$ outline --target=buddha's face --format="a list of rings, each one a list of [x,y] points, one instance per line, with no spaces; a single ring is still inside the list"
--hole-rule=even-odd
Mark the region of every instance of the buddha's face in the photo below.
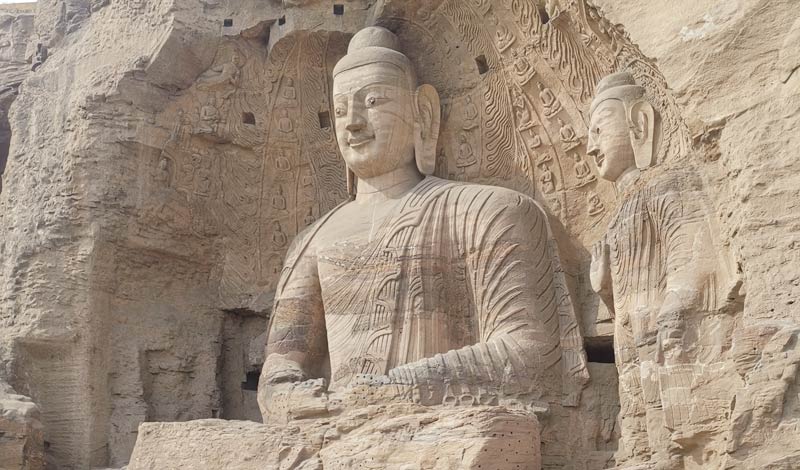
[[[369,178],[382,175],[404,166],[414,164],[414,94],[411,90],[409,79],[405,71],[392,64],[377,62],[341,72],[334,77],[333,90],[336,134],[340,151],[349,168],[360,178]]]
[[[630,168],[635,167],[635,158],[624,105],[621,100],[613,99],[608,99],[599,104],[591,116],[587,149],[589,154],[594,157],[599,176],[610,181],[615,181]]]

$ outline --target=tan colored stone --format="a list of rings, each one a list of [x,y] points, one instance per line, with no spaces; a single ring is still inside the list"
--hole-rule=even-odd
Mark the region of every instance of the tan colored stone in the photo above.
[[[295,421],[287,427],[234,421],[200,420],[187,423],[144,423],[128,469],[240,469],[345,469],[362,468],[401,469],[540,469],[538,423],[533,413],[513,412],[497,407],[476,407],[467,409],[443,408],[438,409],[409,405],[394,405],[386,407],[368,407],[334,423],[328,420]]]
[[[158,469],[167,470],[171,469],[244,470],[308,468],[297,464],[315,450],[315,442],[306,439],[298,432],[275,433],[273,427],[253,422],[207,419],[193,421],[189,423],[144,423],[140,425],[138,441],[127,468],[131,470]]]
[[[724,413],[729,401],[720,389],[707,396],[702,393],[701,383],[724,368],[723,353],[729,349],[734,321],[728,299],[735,298],[736,280],[731,272],[728,252],[719,250],[709,204],[698,180],[688,171],[653,173],[651,167],[664,160],[662,149],[671,144],[661,128],[661,113],[645,98],[645,88],[637,84],[629,72],[611,74],[600,82],[591,109],[588,150],[596,162],[599,176],[615,183],[621,196],[621,201],[604,237],[594,249],[591,277],[593,286],[615,314],[615,348],[620,380],[621,420],[621,449],[617,461],[624,463],[637,463],[653,459],[662,468],[681,468],[698,435],[710,436],[721,431],[707,426],[720,413]]]
[[[395,31],[420,80],[437,88],[442,105],[433,176],[445,180],[504,187],[534,198],[548,215],[566,287],[563,297],[574,309],[592,361],[607,362],[617,312],[592,291],[590,262],[594,245],[632,198],[602,177],[587,152],[590,105],[598,79],[613,72],[629,70],[659,114],[668,146],[632,193],[668,196],[694,209],[701,204],[711,235],[699,239],[703,275],[719,273],[718,262],[727,256],[743,287],[717,298],[717,314],[693,305],[694,319],[703,318],[672,346],[689,347],[690,364],[645,364],[646,377],[660,381],[648,403],[671,407],[689,396],[689,428],[618,452],[644,455],[665,445],[684,457],[684,468],[797,468],[798,414],[796,362],[798,209],[800,76],[797,72],[798,13],[794,0],[678,0],[669,3],[622,0],[346,1],[335,14],[330,3],[318,1],[210,0],[39,0],[30,38],[22,38],[19,7],[10,14],[18,22],[0,23],[0,35],[14,44],[0,50],[2,84],[22,83],[8,115],[11,143],[0,199],[0,376],[39,405],[50,464],[74,469],[127,463],[141,422],[218,417],[261,420],[255,392],[270,308],[290,241],[347,198],[345,167],[335,141],[331,69],[344,53],[350,35],[372,23]],[[627,385],[612,394],[615,366],[593,363],[586,387],[562,404],[537,405],[543,468],[611,468],[621,426],[611,426],[617,406],[640,393]],[[302,416],[351,408],[310,399],[300,409]],[[301,392],[318,399],[330,385],[314,380]],[[617,281],[633,272],[659,273],[661,266],[641,266],[617,274]],[[713,329],[714,320],[733,319],[733,332]],[[644,424],[654,430],[667,425],[658,415]],[[668,304],[657,289],[652,308]],[[364,381],[362,392],[378,389],[393,393]],[[706,291],[700,281],[686,291]]]
[[[27,397],[7,392],[7,386],[0,381],[0,468],[11,470],[43,470],[45,466],[43,434],[38,407]]]

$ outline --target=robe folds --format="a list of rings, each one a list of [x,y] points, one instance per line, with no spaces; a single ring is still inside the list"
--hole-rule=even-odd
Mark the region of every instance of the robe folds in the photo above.
[[[290,249],[278,286],[268,339],[267,356],[302,350],[318,367],[308,374],[328,379],[330,391],[344,390],[362,376],[384,376],[442,394],[458,394],[494,398],[527,397],[540,400],[563,395],[562,385],[572,393],[588,379],[585,354],[546,215],[534,200],[514,191],[495,187],[462,183],[427,177],[402,198],[368,237],[343,238],[332,243],[318,242],[330,214],[298,236]]]

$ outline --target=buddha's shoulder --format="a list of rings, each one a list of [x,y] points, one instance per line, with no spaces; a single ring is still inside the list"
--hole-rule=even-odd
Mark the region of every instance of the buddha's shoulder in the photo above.
[[[320,246],[320,238],[324,238],[325,232],[329,230],[330,226],[330,219],[336,218],[341,208],[353,202],[351,201],[342,204],[329,211],[297,233],[297,234],[292,240],[287,251],[287,261],[297,257],[315,255]]]
[[[432,188],[436,188],[436,193],[447,195],[447,201],[452,205],[457,205],[463,207],[466,203],[471,210],[490,211],[494,212],[500,209],[505,213],[514,216],[530,213],[545,214],[540,206],[531,197],[514,190],[497,186],[452,181],[436,178],[432,178]]]
[[[689,193],[695,191],[702,190],[703,185],[696,171],[692,171],[687,169],[672,169],[667,171],[663,171],[654,175],[645,175],[644,181],[642,185],[644,190],[655,195],[666,193]]]

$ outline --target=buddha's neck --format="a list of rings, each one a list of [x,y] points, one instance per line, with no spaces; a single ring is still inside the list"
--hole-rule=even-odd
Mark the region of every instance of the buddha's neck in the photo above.
[[[398,199],[406,194],[418,184],[424,177],[419,171],[413,162],[411,165],[405,166],[379,176],[368,178],[359,178],[357,184],[356,202],[360,204],[374,204]]]
[[[638,178],[641,172],[634,166],[627,169],[621,176],[617,178],[616,183],[616,188],[618,193],[624,193]]]

